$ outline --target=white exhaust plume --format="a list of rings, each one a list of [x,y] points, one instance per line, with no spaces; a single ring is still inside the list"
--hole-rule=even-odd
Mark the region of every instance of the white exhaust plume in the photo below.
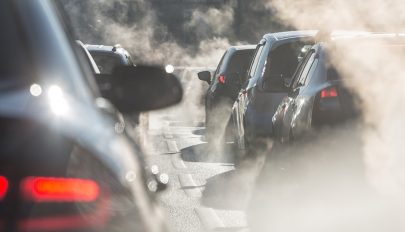
[[[405,95],[402,89],[405,84],[405,71],[403,64],[405,53],[400,46],[388,46],[384,44],[357,39],[348,39],[343,43],[333,41],[329,51],[332,63],[337,67],[345,83],[359,98],[363,117],[360,123],[324,130],[302,144],[295,144],[286,150],[271,152],[264,174],[267,178],[260,180],[261,184],[251,207],[251,224],[255,231],[362,231],[404,231],[405,223],[400,217],[405,211],[405,166],[404,145],[401,138],[405,138],[405,111],[402,106],[405,99]],[[329,1],[309,0],[305,1],[283,0],[267,1],[266,6],[275,10],[279,19],[297,29],[317,29],[325,31],[342,30],[357,30],[395,33],[385,36],[404,41],[404,37],[400,33],[405,31],[405,2],[399,0],[387,1],[378,0],[362,1],[337,0]]]

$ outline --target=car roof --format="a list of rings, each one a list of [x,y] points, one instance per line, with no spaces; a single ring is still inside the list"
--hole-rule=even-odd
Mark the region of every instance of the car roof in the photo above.
[[[122,54],[126,55],[130,54],[127,51],[118,44],[113,46],[107,45],[99,45],[85,44],[86,49],[91,52],[105,52]]]
[[[239,45],[235,46],[232,46],[228,47],[227,51],[226,49],[226,53],[225,57],[228,57],[233,56],[234,53],[238,52],[247,51],[251,50],[252,51],[256,49],[257,45]]]
[[[273,33],[269,33],[263,36],[264,39],[269,40],[273,39],[278,41],[281,40],[291,39],[295,38],[304,37],[312,37],[316,35],[318,31],[316,30],[304,30],[302,31],[289,31]]]
[[[237,51],[244,50],[251,50],[255,49],[257,45],[239,45],[237,46],[231,46],[230,49],[232,48]]]

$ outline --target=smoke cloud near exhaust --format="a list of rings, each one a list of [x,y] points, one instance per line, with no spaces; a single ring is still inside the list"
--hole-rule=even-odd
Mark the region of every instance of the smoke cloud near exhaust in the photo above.
[[[223,52],[230,44],[228,39],[233,21],[233,9],[226,5],[220,8],[192,9],[187,16],[177,18],[169,16],[167,23],[164,18],[159,18],[157,14],[163,14],[165,9],[158,9],[154,4],[161,4],[157,1],[129,0],[105,1],[92,0],[84,1],[70,0],[62,3],[70,17],[77,36],[86,43],[103,44],[109,45],[120,44],[131,53],[136,63],[159,64],[172,64],[178,66],[205,66],[209,67],[216,66]],[[179,41],[177,33],[181,34],[183,41]],[[172,25],[176,25],[177,29],[168,28]],[[183,12],[173,12],[173,14],[183,14]],[[189,43],[181,43],[187,38]],[[179,4],[175,0],[173,4]]]
[[[398,141],[404,134],[404,129],[403,111],[401,105],[404,97],[400,90],[404,82],[404,71],[403,66],[404,52],[398,52],[395,46],[391,48],[373,43],[368,46],[361,40],[355,40],[340,46],[336,46],[330,50],[332,61],[344,75],[344,80],[349,87],[359,95],[361,101],[364,118],[367,128],[363,132],[365,159],[368,169],[378,169],[378,179],[387,174],[387,182],[395,182],[397,190],[405,188],[404,183],[405,172],[403,171],[404,161],[401,150],[402,145]],[[268,2],[267,7],[277,9],[277,16],[286,23],[298,29],[318,29],[326,31],[339,30],[358,30],[376,32],[392,32],[391,37],[403,39],[404,35],[400,33],[405,31],[405,17],[402,13],[405,8],[405,3],[399,0],[389,1],[376,0],[366,1],[320,1],[314,0],[304,1],[283,1],[275,0]]]
[[[297,29],[316,29],[328,32],[335,30],[354,30],[392,33],[374,41],[346,38],[342,42],[331,40],[329,50],[330,62],[336,67],[347,87],[351,89],[359,99],[358,104],[362,112],[362,120],[333,128],[326,128],[320,131],[315,131],[305,142],[295,144],[284,150],[273,149],[268,160],[250,209],[251,221],[255,231],[404,231],[405,223],[400,218],[404,211],[405,175],[405,162],[402,139],[405,135],[405,125],[403,105],[405,94],[401,90],[405,83],[405,72],[403,64],[405,54],[401,46],[392,45],[392,40],[404,44],[405,18],[402,12],[405,8],[405,3],[399,0],[389,1],[374,0],[368,1],[326,1],[310,0],[306,1],[280,0],[273,0],[266,3],[266,7],[273,9],[281,22]],[[384,44],[383,40],[390,39],[391,45]]]

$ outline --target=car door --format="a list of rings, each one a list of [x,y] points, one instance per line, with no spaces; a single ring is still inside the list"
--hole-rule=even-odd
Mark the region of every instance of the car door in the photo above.
[[[304,94],[306,85],[307,85],[309,79],[310,73],[314,71],[317,65],[318,61],[317,54],[315,49],[311,49],[308,53],[304,59],[302,63],[296,72],[287,97],[283,100],[278,109],[278,113],[283,112],[281,130],[281,142],[287,142],[294,138],[301,131],[303,131],[306,126],[303,122],[303,116],[304,112],[309,112],[306,108],[309,98]]]
[[[265,41],[262,41],[257,47],[252,63],[248,72],[247,80],[245,84],[242,88],[238,95],[236,102],[234,103],[233,112],[233,118],[237,132],[236,134],[237,136],[239,147],[243,148],[244,140],[243,142],[244,136],[244,128],[243,126],[244,120],[243,118],[247,103],[247,95],[248,91],[247,90],[249,86],[251,86],[254,81],[254,75],[259,65],[261,55],[265,46]]]

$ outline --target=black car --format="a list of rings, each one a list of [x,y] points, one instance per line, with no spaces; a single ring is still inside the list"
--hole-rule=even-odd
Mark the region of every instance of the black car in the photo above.
[[[232,46],[225,52],[218,65],[216,70],[212,76],[210,71],[205,71],[198,73],[199,79],[209,83],[209,87],[206,94],[205,108],[206,116],[206,137],[208,141],[216,140],[221,140],[226,129],[230,119],[232,106],[242,85],[246,80],[244,79],[251,61],[256,46],[252,45],[247,45],[243,46]]]
[[[128,51],[123,48],[118,44],[113,46],[103,45],[97,45],[85,44],[84,47],[90,54],[92,58],[97,65],[100,72],[100,74],[111,74],[116,66],[135,66]],[[126,116],[128,123],[132,122],[135,126],[140,124],[140,113],[136,112]],[[98,83],[103,95],[104,93],[103,89],[108,88],[109,82],[105,83],[103,79],[97,78],[96,75],[96,80]],[[144,116],[146,117],[147,115],[145,112]]]
[[[286,91],[275,86],[276,84],[284,81],[288,82],[291,78],[298,65],[308,48],[313,45],[313,41],[316,31],[291,31],[287,32],[282,32],[266,34],[257,46],[254,57],[247,75],[247,82],[240,92],[234,105],[232,111],[232,116],[234,124],[235,138],[238,148],[244,150],[251,141],[258,137],[271,137],[273,133],[271,119],[275,112],[279,104],[286,95]]]
[[[90,53],[99,68],[100,72],[103,74],[111,74],[115,66],[120,65],[132,66],[134,65],[132,61],[131,57],[128,51],[123,48],[118,44],[113,46],[103,45],[96,45],[86,44],[85,47]]]
[[[391,47],[399,51],[403,51],[405,42],[404,38],[399,36],[396,37],[391,34],[377,33],[362,34],[354,35],[342,33],[332,33],[331,37],[333,41],[318,43],[311,48],[304,60],[296,72],[293,80],[290,86],[286,87],[288,90],[288,95],[281,103],[272,119],[275,136],[276,139],[283,143],[287,143],[304,137],[309,134],[308,132],[327,126],[331,126],[355,119],[362,113],[358,107],[359,103],[359,98],[345,85],[344,78],[335,63],[329,57],[329,51],[332,46],[338,46],[342,48],[350,47],[350,43],[363,44],[364,48],[373,52],[373,46],[385,46],[387,51]],[[356,68],[356,63],[351,65]],[[278,88],[283,88],[281,84]]]
[[[152,193],[156,189],[147,187],[152,185],[140,159],[140,148],[134,145],[127,136],[115,127],[115,121],[100,105],[102,99],[100,95],[92,73],[83,56],[77,52],[75,41],[70,36],[64,26],[63,15],[54,1],[40,0],[27,1],[21,0],[0,0],[0,48],[0,138],[0,231],[165,231],[166,227],[160,210],[157,206]],[[180,101],[181,97],[181,87],[175,77],[166,73],[163,69],[151,67],[122,67],[117,69],[111,82],[111,101],[122,112],[140,111],[158,108]],[[143,83],[143,88],[152,90],[139,95],[138,80]],[[132,100],[141,98],[148,99],[140,103]]]

